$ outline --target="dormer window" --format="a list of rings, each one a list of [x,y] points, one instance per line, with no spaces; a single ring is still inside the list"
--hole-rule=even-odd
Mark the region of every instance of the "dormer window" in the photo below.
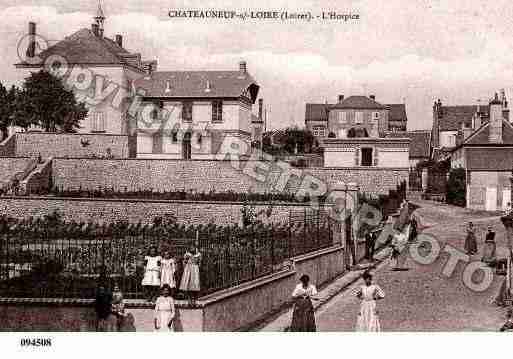
[[[355,112],[355,123],[358,124],[362,124],[363,122],[363,113],[359,111]]]
[[[182,120],[185,122],[192,122],[192,116],[193,106],[193,102],[191,101],[185,101],[183,102],[182,103]]]

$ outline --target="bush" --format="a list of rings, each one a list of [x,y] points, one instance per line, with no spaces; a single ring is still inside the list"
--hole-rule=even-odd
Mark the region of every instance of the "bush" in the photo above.
[[[450,170],[449,175],[447,186],[447,190],[446,197],[447,203],[462,207],[466,207],[466,174],[464,168],[456,168]]]

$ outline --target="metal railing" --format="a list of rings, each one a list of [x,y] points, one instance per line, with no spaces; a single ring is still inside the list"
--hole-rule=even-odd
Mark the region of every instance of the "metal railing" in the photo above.
[[[67,223],[50,218],[25,221],[18,221],[0,217],[0,297],[65,298],[93,298],[100,277],[104,277],[121,288],[127,298],[144,298],[141,283],[144,273],[144,258],[151,246],[157,246],[159,255],[168,250],[178,265],[175,278],[179,284],[183,270],[182,259],[185,251],[193,245],[197,246],[202,255],[200,268],[201,296],[243,283],[280,270],[290,258],[333,245],[332,221],[326,212],[309,210],[302,214],[291,214],[290,223],[274,225],[258,224],[246,227],[209,225],[187,226],[175,224],[161,224],[153,226],[131,225],[124,223],[103,226],[79,223]]]

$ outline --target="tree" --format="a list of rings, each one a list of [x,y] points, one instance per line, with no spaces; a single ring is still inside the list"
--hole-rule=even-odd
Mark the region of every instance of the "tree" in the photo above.
[[[0,142],[6,139],[8,135],[8,127],[14,124],[14,116],[16,92],[16,89],[13,85],[8,91],[0,81]]]
[[[17,125],[26,129],[31,125],[36,125],[41,127],[47,132],[54,132],[58,130],[65,132],[73,132],[80,127],[80,122],[86,118],[88,110],[83,103],[78,103],[72,91],[66,89],[61,79],[58,78],[46,71],[42,70],[36,73],[32,73],[25,81],[23,88],[16,97],[16,112],[15,116]]]
[[[447,185],[447,191],[446,195],[447,203],[462,207],[466,207],[466,174],[465,169],[461,168],[455,168],[450,170]]]

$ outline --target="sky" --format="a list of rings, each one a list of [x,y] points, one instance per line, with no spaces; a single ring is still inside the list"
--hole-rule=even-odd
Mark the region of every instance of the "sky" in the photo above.
[[[113,38],[116,33],[123,34],[124,46],[148,59],[157,58],[160,70],[236,70],[241,59],[247,62],[248,70],[261,87],[259,96],[263,98],[268,111],[269,127],[277,128],[304,124],[305,103],[310,102],[335,102],[338,95],[374,95],[379,103],[405,103],[408,116],[408,129],[430,129],[432,121],[432,103],[439,97],[445,105],[486,103],[499,89],[504,88],[509,98],[513,95],[513,68],[511,59],[513,52],[513,3],[509,0],[481,1],[375,0],[357,1],[335,0],[318,1],[308,0],[262,0],[258,2],[246,0],[183,0],[179,1],[145,0],[101,0],[107,18],[105,29],[106,36]],[[29,21],[36,21],[38,34],[52,41],[56,41],[84,27],[89,27],[97,7],[97,0],[0,0],[0,82],[20,85],[25,74],[12,65],[17,62],[17,44],[26,33]],[[286,10],[292,12],[310,12],[314,15],[329,11],[358,14],[359,20],[339,21],[306,21],[172,19],[167,16],[168,12],[176,9],[254,10]]]

